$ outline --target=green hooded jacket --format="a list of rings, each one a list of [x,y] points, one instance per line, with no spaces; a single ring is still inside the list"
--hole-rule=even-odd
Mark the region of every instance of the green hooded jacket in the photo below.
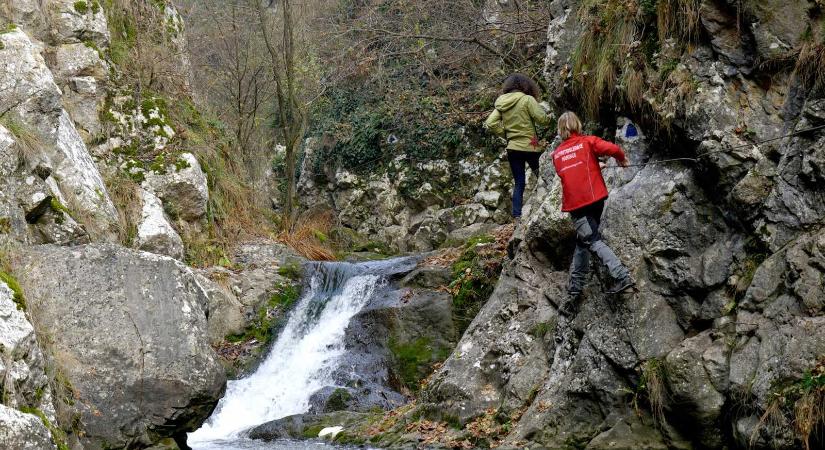
[[[537,135],[536,126],[549,124],[549,118],[547,114],[534,97],[520,92],[511,92],[498,97],[495,103],[495,109],[485,121],[485,126],[495,134],[507,140],[507,149],[532,152],[540,152],[544,149],[539,145],[533,146],[532,142],[536,143],[540,141]]]

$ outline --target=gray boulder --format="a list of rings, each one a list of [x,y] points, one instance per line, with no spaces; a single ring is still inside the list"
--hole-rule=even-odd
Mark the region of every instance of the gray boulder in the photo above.
[[[180,164],[168,167],[165,173],[160,174],[152,172],[147,173],[143,186],[162,200],[165,211],[174,219],[179,218],[193,223],[203,218],[206,214],[209,195],[206,176],[202,170],[195,156],[190,153],[184,153],[179,156]]]
[[[207,297],[190,269],[173,259],[104,244],[66,248],[42,246],[22,250],[14,263],[24,275],[19,279],[28,300],[30,313],[39,326],[39,338],[48,343],[47,352],[73,392],[76,401],[59,405],[67,417],[79,416],[84,428],[78,437],[85,448],[148,446],[163,438],[179,436],[198,427],[208,417],[225,389],[225,375],[207,339]]]
[[[82,42],[86,40],[90,40],[100,47],[108,47],[110,37],[105,12],[99,1],[91,0],[76,1],[72,0],[49,0],[49,7],[44,9],[48,15],[48,21],[51,26],[52,38],[56,43],[67,43]]]
[[[55,414],[49,382],[45,372],[45,360],[38,344],[34,328],[25,315],[24,306],[15,302],[15,294],[4,282],[0,282],[0,390],[3,394],[0,403],[13,408],[34,408],[40,411],[51,421],[55,421]]]
[[[153,194],[141,188],[141,196],[142,206],[140,222],[138,224],[135,245],[138,249],[172,257],[179,260],[183,260],[184,254],[184,247],[181,237],[169,222],[159,199]]]

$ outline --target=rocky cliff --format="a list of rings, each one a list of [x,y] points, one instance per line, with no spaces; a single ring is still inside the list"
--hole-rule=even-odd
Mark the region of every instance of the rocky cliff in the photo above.
[[[214,147],[194,145],[194,132],[187,140],[176,136],[201,117],[190,98],[187,81],[186,38],[179,15],[170,1],[139,2],[51,0],[39,1],[9,0],[0,3],[0,266],[0,448],[146,448],[161,442],[167,449],[185,445],[185,433],[194,430],[207,418],[225,389],[226,370],[212,345],[226,344],[227,336],[238,335],[247,354],[255,354],[267,341],[250,337],[255,330],[266,336],[272,322],[285,313],[278,301],[294,284],[281,266],[296,267],[302,260],[283,247],[263,240],[238,246],[237,251],[225,254],[214,241],[215,202],[221,202]],[[154,57],[179,69],[146,82],[138,71],[158,69],[137,64],[133,56],[151,24],[159,34],[152,34]],[[177,105],[168,106],[169,88],[159,82],[181,84]],[[222,266],[196,270],[183,263],[206,266],[223,257]],[[166,61],[162,54],[174,54],[174,61]],[[207,133],[215,131],[205,125],[199,129]],[[212,174],[200,165],[211,164]]]
[[[558,113],[568,108],[590,117],[590,129],[622,145],[633,163],[628,169],[609,166],[603,171],[611,193],[603,219],[603,234],[637,279],[637,292],[620,296],[606,295],[610,277],[600,270],[591,275],[582,304],[570,322],[557,313],[565,292],[573,235],[569,219],[560,212],[560,185],[546,159],[541,170],[544,179],[531,194],[524,222],[517,228],[511,245],[515,248],[492,295],[442,367],[434,374],[415,406],[374,422],[361,433],[384,446],[517,447],[612,449],[669,448],[817,448],[822,445],[823,361],[825,350],[823,219],[822,161],[825,127],[821,60],[825,43],[822,2],[764,2],[686,1],[632,2],[555,0],[549,29],[545,74]]]

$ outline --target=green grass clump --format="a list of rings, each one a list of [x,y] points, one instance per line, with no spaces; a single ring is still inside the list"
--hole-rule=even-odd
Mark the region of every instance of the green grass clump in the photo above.
[[[0,280],[8,286],[12,290],[13,294],[13,300],[16,305],[18,310],[23,311],[27,309],[26,301],[21,288],[17,280],[13,276],[6,272],[0,270]]]

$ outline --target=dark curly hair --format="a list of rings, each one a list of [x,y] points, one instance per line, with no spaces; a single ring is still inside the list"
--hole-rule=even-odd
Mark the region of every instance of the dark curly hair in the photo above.
[[[517,91],[530,95],[537,99],[540,97],[540,91],[537,83],[527,76],[519,73],[514,73],[506,78],[503,84],[502,89],[503,93],[505,94]]]

